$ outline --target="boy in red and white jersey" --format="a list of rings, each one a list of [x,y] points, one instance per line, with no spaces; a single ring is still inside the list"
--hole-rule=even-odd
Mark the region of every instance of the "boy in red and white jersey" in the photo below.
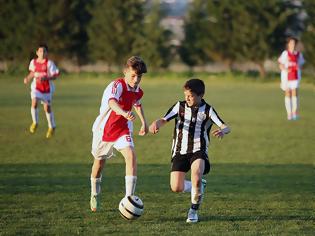
[[[53,134],[56,127],[54,116],[51,105],[52,101],[52,96],[55,90],[53,82],[59,75],[59,70],[53,62],[47,58],[48,50],[48,45],[40,44],[36,51],[37,58],[31,60],[29,67],[29,73],[24,79],[24,84],[26,84],[32,80],[31,87],[31,101],[32,99],[31,109],[32,123],[30,127],[30,132],[35,134],[38,124],[38,103],[40,100],[43,105],[48,123],[48,129],[46,134],[46,138],[51,138]]]
[[[147,72],[146,65],[140,57],[134,56],[127,60],[124,70],[124,78],[119,78],[109,84],[104,91],[101,103],[100,112],[93,125],[92,131],[93,131],[92,151],[91,152],[94,157],[94,161],[91,173],[91,193],[90,206],[92,211],[98,211],[100,204],[101,182],[102,177],[101,173],[104,167],[106,160],[112,157],[114,148],[120,152],[124,157],[126,165],[126,173],[125,180],[126,196],[134,195],[137,178],[137,163],[132,135],[133,131],[133,121],[136,115],[131,111],[134,108],[139,117],[142,125],[138,134],[142,136],[148,133],[148,126],[145,118],[143,109],[140,101],[143,95],[143,91],[139,86],[143,73]]]
[[[298,108],[298,89],[301,78],[301,67],[305,62],[302,53],[297,51],[296,50],[297,38],[290,37],[287,41],[287,49],[284,51],[282,53],[278,60],[280,71],[281,69],[281,82],[280,86],[283,91],[285,91],[285,106],[287,113],[287,120],[298,120],[298,113],[297,115]]]

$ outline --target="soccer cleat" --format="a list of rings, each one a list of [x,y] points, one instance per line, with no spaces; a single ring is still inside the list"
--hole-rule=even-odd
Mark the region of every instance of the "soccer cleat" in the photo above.
[[[29,129],[30,133],[34,134],[36,130],[38,125],[36,123],[32,123]]]
[[[46,135],[46,138],[51,138],[53,136],[54,132],[54,128],[48,128]]]
[[[188,212],[188,214],[186,222],[189,223],[197,223],[198,221],[198,217],[197,210],[192,209],[190,208]]]
[[[99,209],[100,205],[100,199],[99,195],[91,195],[90,204],[91,211],[95,212]]]

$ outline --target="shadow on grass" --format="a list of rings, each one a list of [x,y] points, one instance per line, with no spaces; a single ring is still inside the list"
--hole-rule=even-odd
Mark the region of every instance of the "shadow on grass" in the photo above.
[[[214,164],[212,169],[209,175],[205,176],[208,182],[208,191],[216,194],[241,193],[255,194],[262,193],[289,193],[302,192],[315,193],[314,184],[314,169],[312,165],[297,164],[287,165],[220,164]],[[0,167],[0,193],[14,194],[23,193],[32,193],[36,192],[41,193],[63,192],[88,191],[90,184],[90,171],[91,165],[83,164],[2,164]],[[143,192],[160,192],[169,191],[169,165],[153,164],[143,164],[138,166],[138,188]],[[124,184],[124,164],[110,163],[106,167],[103,176],[103,180],[106,184],[107,190],[112,192],[121,191],[121,188]]]

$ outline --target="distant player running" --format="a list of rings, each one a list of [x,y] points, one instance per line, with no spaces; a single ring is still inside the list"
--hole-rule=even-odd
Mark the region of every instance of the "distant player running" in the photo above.
[[[191,223],[199,222],[197,211],[203,199],[204,190],[207,181],[201,178],[210,171],[210,164],[208,156],[208,147],[210,139],[209,134],[212,125],[215,124],[220,128],[211,133],[216,137],[221,138],[230,132],[229,127],[222,121],[213,107],[206,103],[203,99],[205,91],[205,86],[203,81],[198,79],[192,79],[185,82],[184,89],[185,101],[179,101],[169,109],[164,117],[153,122],[148,130],[154,134],[158,133],[159,129],[171,120],[175,118],[175,124],[172,148],[172,163],[170,180],[171,190],[174,192],[191,192],[191,207],[188,212],[188,216],[186,222]],[[185,180],[185,174],[191,169],[191,181]]]
[[[106,88],[103,94],[99,115],[94,122],[92,130],[93,131],[92,152],[94,159],[91,174],[91,190],[90,207],[92,211],[97,211],[100,206],[100,200],[102,173],[106,160],[112,157],[114,148],[123,154],[125,161],[125,196],[134,195],[137,179],[137,161],[134,149],[134,144],[132,136],[133,130],[133,122],[135,115],[131,110],[134,108],[140,119],[142,125],[138,134],[142,136],[148,133],[148,127],[140,100],[143,96],[143,92],[139,85],[143,74],[147,72],[146,65],[140,57],[134,56],[127,60],[124,70],[124,77],[111,82]]]
[[[282,53],[278,60],[280,71],[281,69],[281,83],[280,87],[285,93],[285,106],[287,113],[287,120],[298,120],[298,89],[301,79],[301,67],[305,62],[302,53],[297,51],[296,50],[297,38],[290,37],[287,41],[287,49],[284,51]]]
[[[55,80],[59,74],[59,70],[53,62],[47,58],[48,52],[48,47],[44,44],[40,44],[36,51],[37,58],[31,60],[29,67],[29,73],[24,79],[24,84],[26,84],[33,79],[33,81],[31,84],[31,101],[32,99],[31,109],[32,123],[29,129],[31,134],[35,133],[38,126],[38,103],[40,100],[43,105],[48,123],[48,129],[46,134],[46,138],[51,138],[53,134],[56,127],[54,116],[51,105],[52,103],[52,99],[55,88],[52,80]]]

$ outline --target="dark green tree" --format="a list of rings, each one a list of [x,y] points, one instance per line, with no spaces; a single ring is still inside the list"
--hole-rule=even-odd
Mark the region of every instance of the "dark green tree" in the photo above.
[[[301,40],[304,46],[304,51],[306,62],[306,66],[315,66],[315,45],[314,41],[315,37],[315,21],[314,23],[315,15],[315,2],[311,0],[305,0],[304,3],[304,9],[305,9],[307,13],[306,28],[302,36]]]
[[[205,9],[206,7],[205,1],[200,0],[196,0],[191,4],[187,17],[185,18],[184,29],[184,39],[181,43],[179,50],[179,54],[182,61],[187,64],[192,70],[194,66],[202,64],[208,60],[210,60],[210,58],[206,56],[206,54],[203,49],[204,49],[202,44],[203,40],[201,39],[205,38],[205,30],[207,27],[207,14]]]
[[[170,64],[172,56],[172,48],[170,44],[171,32],[161,26],[161,19],[165,16],[163,11],[158,1],[154,1],[152,6],[148,10],[147,8],[144,24],[143,32],[139,32],[137,39],[135,42],[133,50],[134,54],[140,55],[147,63],[150,69],[166,68]]]
[[[87,30],[89,39],[88,44],[90,57],[95,61],[100,60],[106,62],[109,66],[114,65],[120,65],[131,55],[135,43],[138,37],[142,32],[144,25],[143,1],[139,0],[131,0],[127,1],[121,0],[97,0],[90,9],[90,13],[92,18]]]

